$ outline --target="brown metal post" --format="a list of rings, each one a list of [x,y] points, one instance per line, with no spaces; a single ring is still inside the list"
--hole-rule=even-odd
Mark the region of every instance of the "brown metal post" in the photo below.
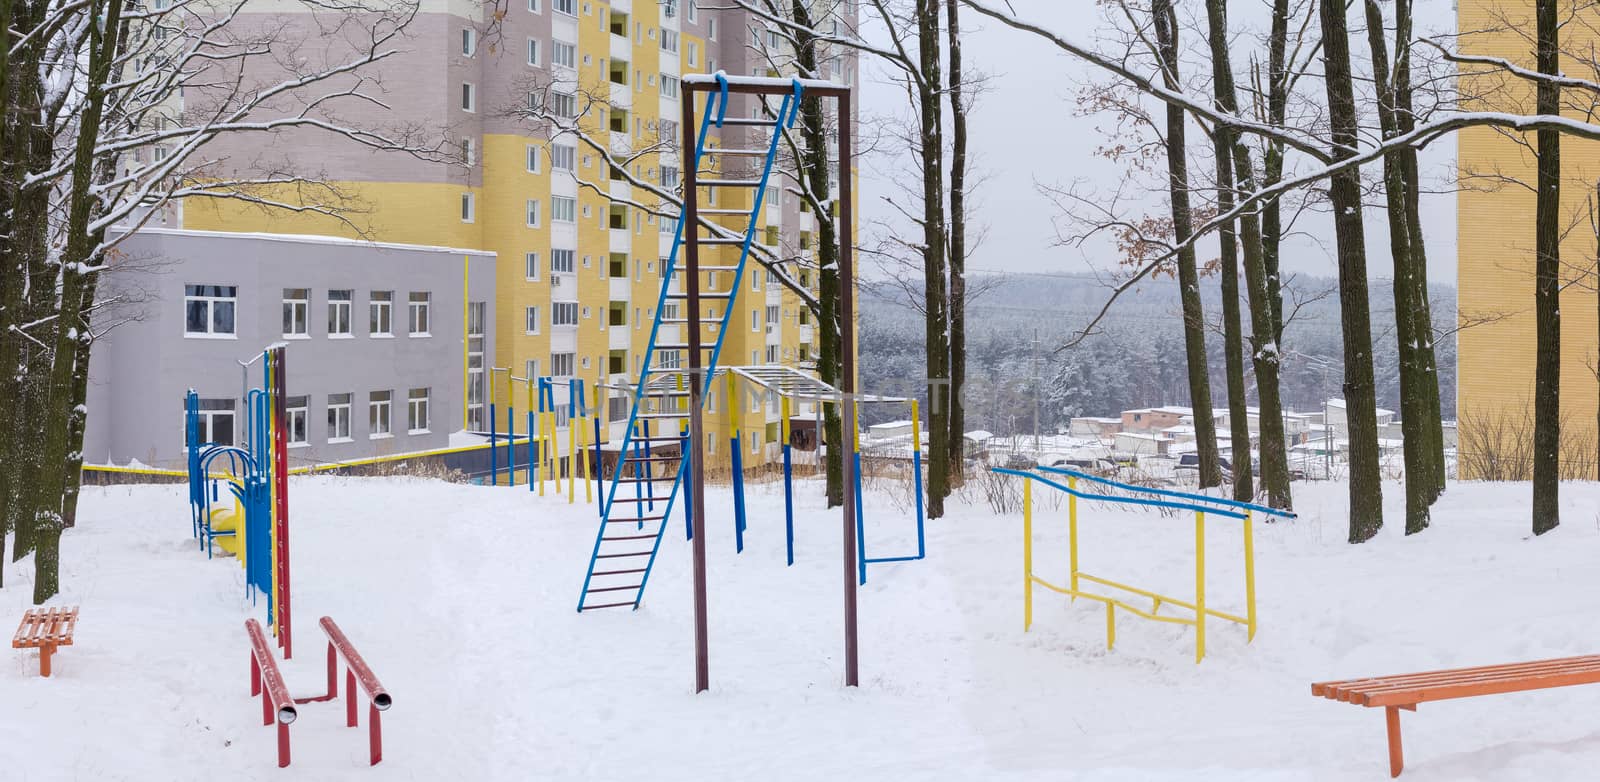
[[[843,423],[841,439],[848,442],[856,430],[854,395],[856,390],[854,328],[855,322],[853,246],[851,111],[851,94],[847,89],[838,96],[840,198],[836,233],[840,240],[840,344]],[[859,686],[857,615],[857,550],[855,509],[859,499],[855,491],[854,464],[847,451],[841,461],[843,468],[843,547],[845,666],[845,686]],[[828,446],[848,448],[842,441]]]
[[[694,104],[696,92],[685,89],[682,105],[680,164],[684,172],[684,206],[681,214],[685,270],[681,276],[687,296],[685,327],[687,336],[689,371],[689,416],[690,420],[689,455],[689,500],[693,521],[698,527],[692,536],[695,639],[695,693],[709,689],[709,667],[706,556],[706,520],[704,496],[704,431],[702,409],[703,392],[701,332],[700,323],[697,190],[696,127]]]

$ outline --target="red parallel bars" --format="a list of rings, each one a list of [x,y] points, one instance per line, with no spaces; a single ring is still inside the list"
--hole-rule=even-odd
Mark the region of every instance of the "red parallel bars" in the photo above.
[[[291,698],[260,624],[254,619],[248,619],[245,625],[251,644],[251,696],[262,695],[263,725],[272,725],[276,714],[278,752],[278,767],[286,767],[290,761],[288,726],[298,717],[295,701]]]

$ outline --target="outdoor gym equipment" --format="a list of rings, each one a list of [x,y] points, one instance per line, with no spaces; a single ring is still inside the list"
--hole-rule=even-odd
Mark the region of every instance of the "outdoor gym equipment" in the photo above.
[[[1036,473],[1004,468],[992,468],[991,472],[1023,477],[1023,514],[1024,630],[1031,629],[1034,585],[1063,594],[1092,600],[1105,604],[1107,648],[1114,648],[1116,610],[1120,608],[1138,616],[1153,621],[1194,626],[1196,634],[1196,663],[1204,659],[1208,617],[1245,625],[1248,639],[1253,639],[1257,625],[1254,570],[1253,517],[1257,514],[1294,519],[1295,514],[1270,507],[1178,491],[1140,487],[1065,468],[1039,467],[1038,471],[1064,477],[1065,484]],[[1079,568],[1078,507],[1079,499],[1192,512],[1195,520],[1195,595],[1191,602],[1085,572]],[[1245,612],[1243,616],[1208,607],[1205,564],[1207,515],[1242,521],[1242,553],[1244,565]],[[1069,564],[1067,585],[1053,584],[1035,575],[1033,563],[1032,528],[1033,507],[1032,490],[1034,482],[1067,494],[1069,534]],[[1081,590],[1080,582],[1087,582],[1152,600],[1148,611],[1114,596]],[[1077,486],[1082,481],[1149,496],[1143,497],[1085,492]],[[1193,617],[1162,615],[1160,611],[1164,605],[1187,610]]]

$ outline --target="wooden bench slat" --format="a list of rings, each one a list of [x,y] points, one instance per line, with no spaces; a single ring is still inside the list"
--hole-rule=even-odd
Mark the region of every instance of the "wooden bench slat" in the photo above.
[[[1556,672],[1575,672],[1587,670],[1600,670],[1600,656],[1584,656],[1530,662],[1456,669],[1395,676],[1327,682],[1313,684],[1313,695],[1349,702],[1362,696],[1381,692],[1386,693],[1474,681],[1500,680],[1505,678],[1530,677]]]

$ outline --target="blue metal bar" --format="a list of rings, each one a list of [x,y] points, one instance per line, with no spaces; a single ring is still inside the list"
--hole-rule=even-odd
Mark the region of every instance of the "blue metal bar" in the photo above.
[[[1124,490],[1176,498],[1233,508],[1241,508],[1269,515],[1295,519],[1298,515],[1292,512],[1251,503],[1193,493],[1139,486],[1123,483],[1080,471],[1066,468],[1039,466],[1040,471],[1070,476],[1096,483],[1116,487]]]
[[[1246,519],[1246,514],[1218,508],[1201,506],[1191,504],[1082,492],[1035,474],[1023,471],[1004,468],[991,468],[990,472],[1020,476],[1046,484],[1081,499],[1173,509],[1204,513],[1238,519]]]
[[[508,486],[515,487],[515,447],[514,426],[515,418],[513,405],[509,404],[506,417],[508,427],[507,438],[507,460]]]
[[[786,527],[786,565],[792,566],[794,562],[794,523],[792,477],[791,447],[789,443],[785,442],[782,447],[784,479]]]
[[[739,433],[736,431],[730,439],[731,449],[731,461],[735,522],[736,553],[742,553],[744,545],[743,538],[745,527],[742,476],[742,464]]]
[[[867,561],[865,553],[864,526],[864,517],[861,482],[861,456],[859,451],[855,451],[853,455],[853,467],[854,489],[856,500],[855,504],[858,570],[860,584],[866,584],[866,567]]]

